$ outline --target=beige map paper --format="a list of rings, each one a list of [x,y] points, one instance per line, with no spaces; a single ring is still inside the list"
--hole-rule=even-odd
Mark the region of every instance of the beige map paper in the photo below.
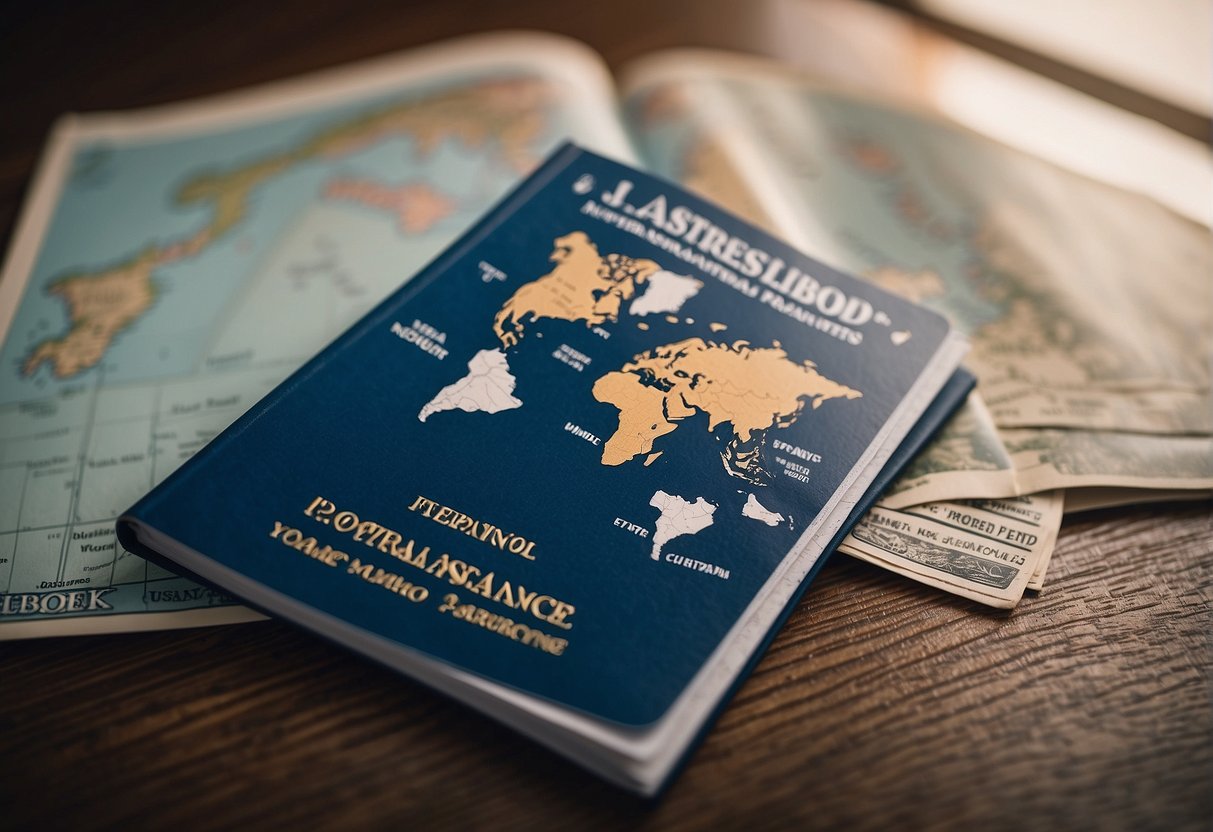
[[[643,152],[665,165],[657,168],[726,201],[757,202],[770,227],[810,253],[941,311],[969,333],[974,347],[969,364],[979,377],[979,391],[929,452],[920,456],[886,500],[890,506],[978,497],[1007,497],[1055,488],[1099,486],[1204,491],[1213,486],[1210,362],[1213,348],[1213,242],[1207,229],[1144,198],[1104,185],[1011,150],[926,113],[910,113],[877,101],[824,88],[766,61],[690,51],[651,60],[632,72],[630,91]],[[660,120],[677,111],[681,138]],[[698,169],[704,158],[718,167],[709,177]],[[736,173],[721,174],[722,162]]]
[[[924,450],[911,460],[902,474],[890,487],[882,498],[881,504],[896,508],[942,500],[1007,497],[1019,492],[1014,463],[1003,443],[979,392],[975,390],[964,404]]]

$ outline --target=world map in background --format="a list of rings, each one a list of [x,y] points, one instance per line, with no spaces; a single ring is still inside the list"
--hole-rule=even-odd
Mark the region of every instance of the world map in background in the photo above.
[[[572,88],[546,76],[495,69],[481,77],[412,87],[403,93],[341,103],[301,115],[186,138],[142,141],[79,140],[64,188],[0,358],[0,592],[43,592],[65,588],[113,588],[103,596],[115,613],[174,610],[231,602],[120,550],[112,531],[114,517],[200,448],[272,387],[426,263],[564,138],[584,132]]]
[[[382,105],[313,131],[303,139],[255,156],[246,163],[208,168],[193,160],[192,146],[207,139],[181,141],[183,164],[201,168],[177,184],[135,175],[148,151],[142,147],[108,152],[86,147],[68,189],[80,192],[82,201],[106,200],[111,210],[90,218],[95,225],[131,222],[129,251],[97,267],[86,266],[34,281],[36,288],[61,301],[67,313],[67,331],[48,337],[32,336],[33,345],[21,364],[21,376],[35,376],[45,363],[56,379],[70,379],[100,365],[118,339],[139,325],[144,316],[173,314],[173,304],[156,304],[158,297],[175,282],[221,280],[210,262],[230,253],[244,263],[241,277],[256,271],[255,261],[278,237],[273,233],[314,203],[353,204],[388,216],[404,236],[424,236],[459,213],[461,199],[475,207],[461,218],[465,220],[501,191],[504,183],[529,171],[542,155],[536,147],[545,133],[545,81],[533,78],[490,81]],[[181,233],[151,237],[141,228],[155,219],[112,207],[125,204],[120,188],[160,191],[160,213],[176,219],[183,210],[203,216]],[[459,155],[482,175],[469,182],[452,175],[451,157]],[[391,261],[398,280],[415,258]],[[192,274],[173,267],[197,264],[204,274]],[[132,167],[123,169],[119,154],[128,156]],[[358,236],[337,232],[348,245]],[[286,191],[295,199],[288,203],[277,193]],[[65,218],[66,234],[77,231]]]
[[[1078,485],[1198,489],[1213,481],[1209,450],[1208,361],[1209,303],[1188,303],[1185,299],[1211,300],[1207,275],[1213,262],[1207,233],[1147,200],[1087,180],[930,118],[815,86],[792,74],[747,63],[743,71],[707,64],[689,73],[652,77],[634,87],[626,105],[634,137],[650,168],[734,207],[777,234],[782,230],[811,254],[943,313],[970,337],[973,349],[966,361],[978,376],[980,389],[886,495],[902,506],[935,500],[1002,497]],[[1109,241],[1139,239],[1148,245],[1109,245]]]

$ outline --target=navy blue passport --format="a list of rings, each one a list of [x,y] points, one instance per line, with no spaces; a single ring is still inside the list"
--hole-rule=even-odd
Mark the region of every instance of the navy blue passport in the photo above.
[[[126,548],[184,571],[470,703],[628,789],[654,794],[742,677],[823,560],[888,480],[964,397],[973,379],[957,367],[966,347],[941,316],[827,267],[676,186],[572,146],[564,146],[445,253],[281,385],[118,520],[118,534]]]

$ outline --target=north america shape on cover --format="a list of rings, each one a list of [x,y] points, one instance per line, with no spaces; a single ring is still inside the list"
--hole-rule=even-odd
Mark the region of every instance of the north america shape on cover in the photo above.
[[[663,270],[654,261],[617,254],[600,255],[597,247],[584,232],[577,231],[557,239],[550,260],[557,265],[548,274],[519,288],[496,315],[492,328],[506,350],[516,345],[524,336],[527,325],[546,318],[585,323],[587,327],[617,321],[623,303],[632,299],[648,280]]]
[[[520,287],[505,303],[494,319],[493,330],[502,348],[481,351],[468,363],[469,374],[443,389],[421,409],[417,417],[423,422],[434,413],[455,409],[493,413],[521,406],[522,402],[512,395],[516,381],[509,368],[506,351],[517,346],[526,333],[526,326],[544,319],[582,322],[588,327],[617,321],[623,303],[633,298],[649,278],[659,278],[649,290],[658,289],[648,311],[674,312],[703,286],[698,280],[661,271],[656,262],[612,254],[603,257],[585,232],[577,231],[556,239],[550,259],[555,265],[549,273]]]
[[[704,285],[699,280],[661,270],[656,262],[614,254],[603,256],[585,233],[577,231],[556,239],[550,259],[555,265],[549,273],[522,286],[504,304],[493,320],[493,331],[501,345],[500,349],[482,350],[469,364],[469,374],[446,387],[421,409],[417,417],[423,422],[434,413],[455,409],[493,413],[521,406],[522,402],[512,395],[516,381],[509,368],[506,351],[520,344],[528,326],[545,319],[584,323],[587,327],[617,322],[624,303],[636,297],[638,289],[645,293],[631,305],[627,314],[640,315],[675,312]]]

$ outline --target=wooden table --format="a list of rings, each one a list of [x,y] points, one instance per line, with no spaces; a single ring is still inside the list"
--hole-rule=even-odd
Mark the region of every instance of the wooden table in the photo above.
[[[466,708],[279,622],[191,631],[9,643],[0,647],[0,828],[192,827],[414,828],[1012,828],[1207,829],[1213,816],[1213,726],[1210,637],[1213,584],[1213,506],[1207,501],[1092,513],[1066,519],[1044,594],[1027,598],[1012,614],[997,613],[840,556],[826,569],[675,785],[657,804],[626,796]],[[615,62],[651,48],[682,42],[727,45],[747,36],[744,22],[725,27],[676,3],[660,18],[638,1],[579,10],[556,4],[427,3],[408,11],[388,2],[322,2],[285,11],[218,4],[119,2],[87,10],[50,2],[6,12],[0,157],[0,223],[10,231],[47,127],[60,111],[142,106],[235,88],[471,30],[501,26],[554,28],[586,40]]]

